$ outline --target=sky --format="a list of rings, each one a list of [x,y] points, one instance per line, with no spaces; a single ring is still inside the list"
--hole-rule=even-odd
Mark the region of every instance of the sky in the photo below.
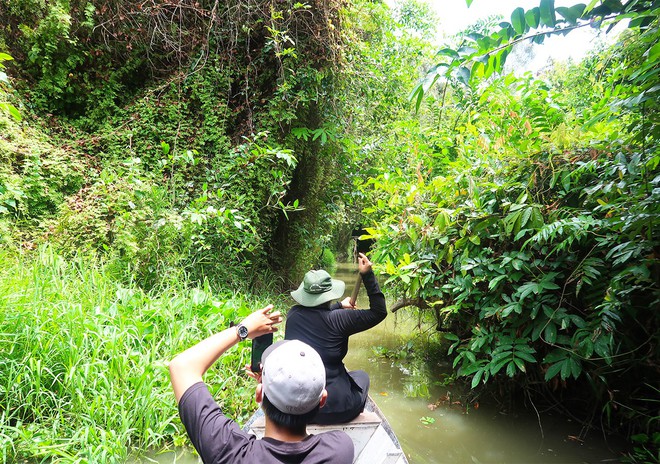
[[[511,12],[519,6],[526,10],[539,6],[541,0],[474,0],[468,9],[465,0],[425,0],[436,12],[440,21],[439,30],[446,35],[453,35],[479,19],[495,14],[501,14],[506,21],[510,21]],[[535,59],[528,65],[530,70],[535,70],[544,66],[550,57],[557,61],[566,61],[569,57],[578,60],[582,59],[587,51],[594,46],[597,35],[596,31],[588,27],[584,27],[573,31],[565,36],[553,36],[546,38],[543,45],[537,47]],[[555,0],[555,7],[564,6],[571,6],[581,2],[579,0]]]

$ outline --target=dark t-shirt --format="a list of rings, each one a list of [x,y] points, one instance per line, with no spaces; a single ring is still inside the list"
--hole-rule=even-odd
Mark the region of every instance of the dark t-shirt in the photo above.
[[[267,464],[274,463],[293,464],[352,463],[354,454],[354,446],[348,435],[341,431],[332,431],[310,436],[299,442],[284,442],[270,438],[258,439],[253,435],[243,431],[238,424],[224,415],[203,382],[198,382],[184,392],[179,404],[179,414],[189,436],[204,463]]]
[[[295,305],[287,312],[285,328],[285,340],[297,339],[304,342],[315,348],[323,360],[326,370],[326,389],[329,395],[326,404],[313,421],[320,423],[336,423],[348,421],[360,413],[367,395],[368,376],[364,373],[365,385],[359,385],[346,369],[342,362],[348,351],[349,336],[370,329],[385,319],[387,315],[386,301],[372,270],[361,275],[369,300],[370,309],[365,310],[353,310],[341,309],[341,304],[321,305],[314,307]]]

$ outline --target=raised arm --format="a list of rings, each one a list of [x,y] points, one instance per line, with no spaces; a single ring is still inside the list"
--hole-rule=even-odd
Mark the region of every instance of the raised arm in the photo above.
[[[351,335],[368,329],[380,323],[387,315],[385,298],[380,288],[372,269],[372,264],[365,254],[360,253],[358,259],[358,269],[362,277],[362,281],[369,297],[369,309],[365,310],[339,311],[334,311],[332,319],[338,330],[347,335]],[[342,307],[347,308],[352,307],[348,301],[350,297],[342,301]]]
[[[176,356],[169,364],[170,378],[177,403],[188,388],[202,380],[204,374],[213,364],[217,359],[240,340],[235,327],[230,327],[207,338]],[[242,323],[248,330],[248,338],[252,339],[261,335],[278,331],[276,325],[282,321],[281,313],[277,311],[273,312],[273,305],[269,305],[254,312],[245,318]]]

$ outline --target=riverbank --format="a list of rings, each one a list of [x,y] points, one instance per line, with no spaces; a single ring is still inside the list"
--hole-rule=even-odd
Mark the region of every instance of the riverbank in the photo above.
[[[590,431],[584,439],[577,438],[583,433],[582,425],[547,411],[537,414],[520,406],[506,410],[500,405],[486,402],[464,403],[467,392],[460,384],[451,384],[452,369],[446,357],[427,362],[413,353],[431,339],[437,340],[439,335],[426,329],[422,334],[419,329],[419,316],[400,311],[389,315],[385,321],[369,331],[350,337],[349,353],[344,362],[349,369],[363,369],[369,373],[371,381],[370,391],[372,396],[387,417],[412,464],[493,463],[511,463],[568,464],[621,462],[624,444],[614,438],[606,442],[597,430]],[[334,276],[352,283],[354,272],[351,265],[340,264]],[[357,307],[368,307],[368,300],[362,290]]]
[[[209,288],[187,288],[185,282],[171,282],[158,293],[147,293],[134,286],[117,282],[103,264],[88,256],[66,259],[45,246],[29,256],[0,251],[0,386],[0,435],[1,463],[51,461],[124,462],[132,455],[139,456],[151,449],[170,449],[184,445],[187,439],[179,420],[167,372],[167,361],[177,353],[250,312],[262,302],[239,294],[217,293]],[[208,379],[214,393],[223,390],[223,405],[231,416],[245,419],[254,407],[252,380],[244,375],[241,368],[249,360],[249,344],[229,352],[219,367],[210,372]]]

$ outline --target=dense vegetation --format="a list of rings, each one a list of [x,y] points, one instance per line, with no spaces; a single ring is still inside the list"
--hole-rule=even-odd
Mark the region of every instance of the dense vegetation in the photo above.
[[[556,9],[552,0],[541,0],[537,9],[515,9],[505,21],[484,21],[445,42],[439,51],[424,38],[433,33],[434,19],[426,5],[408,0],[391,9],[377,2],[240,2],[176,1],[0,0],[0,405],[0,441],[3,462],[28,459],[121,463],[127,455],[185,443],[167,381],[165,363],[175,352],[241,316],[296,282],[306,269],[346,253],[352,228],[361,223],[377,241],[372,255],[399,310],[418,312],[421,322],[438,327],[437,342],[445,343],[459,379],[465,377],[475,396],[487,393],[520,396],[536,407],[560,407],[590,427],[618,431],[633,441],[630,461],[658,462],[658,353],[660,162],[658,113],[660,34],[657,1],[602,1]],[[527,44],[586,25],[606,28],[625,20],[628,28],[613,45],[603,45],[580,63],[552,64],[537,74],[506,74],[506,62]],[[251,410],[250,386],[239,372],[246,353],[238,348],[220,367],[229,412],[241,418]]]

